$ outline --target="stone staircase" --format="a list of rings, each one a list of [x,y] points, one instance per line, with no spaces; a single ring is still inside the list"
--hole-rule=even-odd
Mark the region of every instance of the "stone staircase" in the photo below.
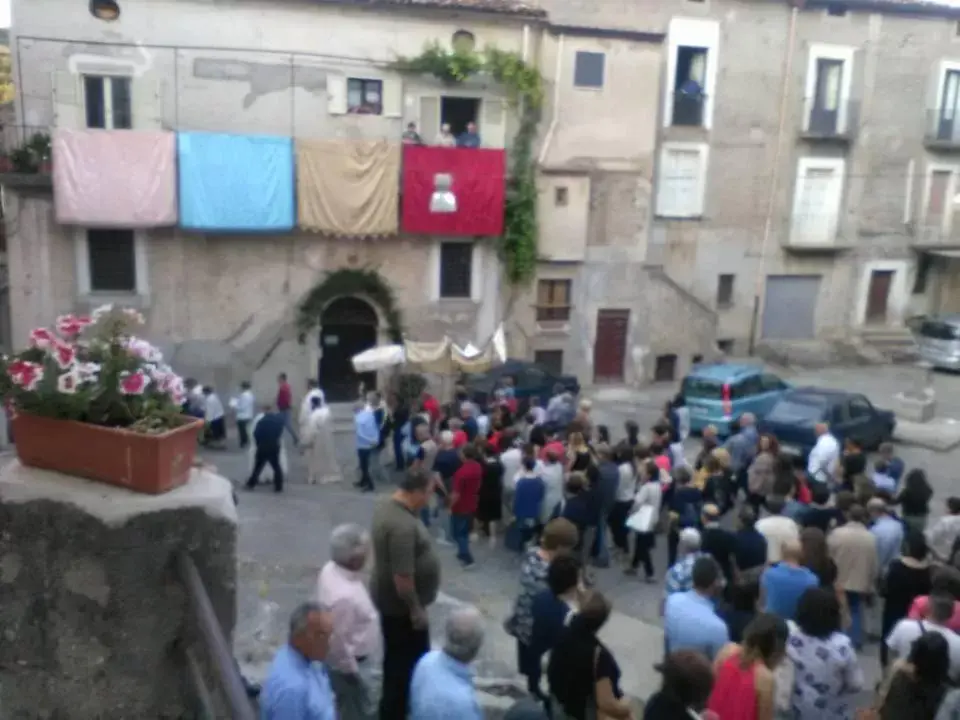
[[[917,346],[912,332],[907,328],[868,328],[860,330],[859,338],[863,345],[879,353],[886,362],[898,363],[915,361],[918,356]]]

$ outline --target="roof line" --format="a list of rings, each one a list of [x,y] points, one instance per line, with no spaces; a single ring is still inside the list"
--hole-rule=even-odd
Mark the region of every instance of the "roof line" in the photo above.
[[[370,8],[393,10],[436,10],[483,15],[505,16],[520,19],[524,18],[541,20],[547,16],[547,12],[541,8],[526,7],[513,9],[506,7],[483,7],[457,4],[456,0],[416,0],[412,1],[396,0],[312,0],[318,4],[337,5],[359,9]]]
[[[662,43],[666,36],[666,33],[659,33],[611,28],[600,28],[575,25],[564,25],[550,24],[546,27],[552,35],[562,35],[576,37],[585,37],[631,41],[635,42]]]
[[[943,4],[931,2],[899,2],[888,0],[807,0],[801,5],[805,9],[813,8],[820,9],[839,6],[851,10],[866,10],[883,14],[923,16],[951,19],[960,19],[960,7],[953,7]]]

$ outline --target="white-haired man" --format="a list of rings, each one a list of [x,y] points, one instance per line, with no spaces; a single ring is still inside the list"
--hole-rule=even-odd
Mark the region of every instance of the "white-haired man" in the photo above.
[[[324,608],[329,610],[333,623],[333,631],[327,663],[332,686],[337,698],[340,720],[373,720],[377,715],[377,705],[371,683],[372,657],[378,646],[379,616],[370,597],[364,580],[360,574],[366,562],[370,548],[369,534],[359,525],[347,524],[335,527],[330,540],[331,560],[326,563],[319,574],[317,586],[317,599]]]
[[[262,720],[337,720],[336,702],[325,667],[321,664],[327,656],[332,628],[332,617],[318,603],[301,604],[293,613],[290,620],[288,642],[277,652],[259,698]]]
[[[665,580],[665,596],[680,592],[687,592],[693,588],[693,568],[698,558],[710,556],[700,550],[702,541],[700,532],[694,528],[685,528],[680,532],[678,540],[678,560],[668,569]]]
[[[470,665],[479,653],[484,639],[484,624],[483,617],[476,608],[466,606],[454,610],[447,619],[443,649],[430,651],[419,660],[412,676],[410,691],[410,720],[446,720],[453,717],[459,720],[482,720],[483,714],[475,697],[472,671]]]

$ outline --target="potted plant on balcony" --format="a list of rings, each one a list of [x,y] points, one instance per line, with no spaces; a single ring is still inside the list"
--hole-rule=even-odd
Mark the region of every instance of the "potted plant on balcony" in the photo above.
[[[52,152],[51,149],[51,139],[48,134],[39,132],[33,134],[28,141],[26,146],[32,155],[38,171],[43,174],[49,174],[52,168],[51,163]]]
[[[88,316],[59,316],[55,330],[40,327],[31,333],[29,348],[0,362],[0,387],[10,410],[17,456],[24,465],[52,470],[152,494],[163,493],[187,482],[203,422],[183,415],[180,410],[186,394],[182,380],[164,361],[159,350],[134,334],[144,321],[139,311],[103,306]]]

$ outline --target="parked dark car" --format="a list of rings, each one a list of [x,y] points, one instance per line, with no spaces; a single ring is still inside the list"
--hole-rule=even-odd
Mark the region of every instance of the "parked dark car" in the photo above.
[[[579,393],[580,387],[577,377],[572,375],[556,375],[542,366],[530,361],[508,359],[506,362],[484,373],[470,374],[466,376],[465,384],[468,393],[473,401],[485,407],[492,398],[494,390],[502,386],[502,380],[508,376],[513,378],[516,397],[521,408],[525,409],[529,404],[530,397],[539,397],[542,405],[546,403],[552,395],[555,386],[560,385],[567,391],[575,395]]]
[[[896,420],[892,412],[876,408],[865,396],[840,390],[803,387],[789,390],[780,398],[760,423],[761,432],[775,435],[784,451],[806,456],[816,443],[815,424],[822,422],[828,423],[832,434],[842,443],[845,438],[855,438],[867,449],[873,449],[892,438]]]

